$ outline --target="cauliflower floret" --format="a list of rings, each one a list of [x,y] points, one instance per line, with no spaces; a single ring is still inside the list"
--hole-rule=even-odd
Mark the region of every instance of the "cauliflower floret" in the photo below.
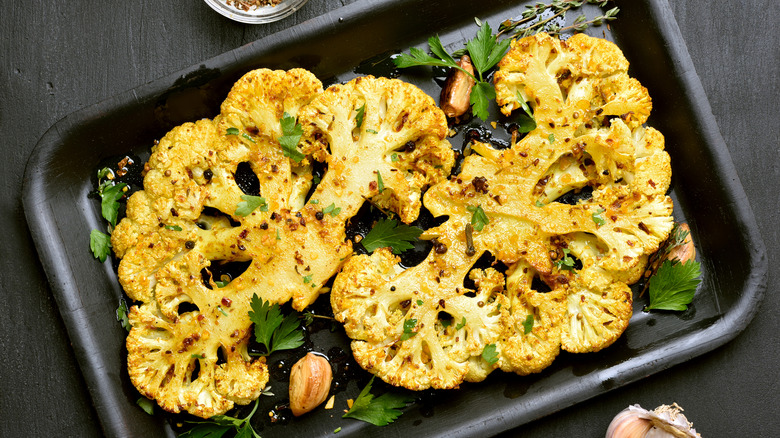
[[[452,247],[453,252],[457,257],[446,260],[429,258],[418,266],[404,270],[398,266],[399,260],[386,248],[381,248],[372,254],[353,257],[336,278],[331,295],[331,301],[336,319],[344,323],[347,334],[353,339],[352,348],[355,358],[361,366],[389,383],[415,390],[456,388],[464,380],[482,380],[493,367],[482,360],[481,355],[486,345],[495,344],[500,334],[504,315],[500,309],[506,302],[503,293],[503,276],[495,270],[471,273],[477,290],[465,288],[462,281],[476,258],[465,255],[465,247]]]
[[[563,288],[548,292],[540,292],[533,289],[532,284],[533,280],[538,274],[536,270],[524,260],[511,267],[508,272],[507,285],[510,319],[504,327],[504,332],[499,343],[501,355],[500,365],[503,371],[515,372],[522,375],[539,372],[551,364],[560,352],[562,327],[566,309],[565,304],[566,294]]]
[[[367,198],[371,198],[374,203],[398,213],[402,221],[408,223],[416,219],[421,205],[421,193],[424,188],[447,177],[454,163],[454,153],[445,138],[448,130],[445,114],[435,105],[434,100],[416,87],[399,80],[367,76],[357,78],[345,84],[331,86],[301,111],[300,119],[304,132],[302,142],[305,150],[314,152],[315,157],[327,162],[329,170],[313,195],[323,206],[333,203],[341,207],[341,217],[352,217]],[[380,192],[379,180],[385,189]]]

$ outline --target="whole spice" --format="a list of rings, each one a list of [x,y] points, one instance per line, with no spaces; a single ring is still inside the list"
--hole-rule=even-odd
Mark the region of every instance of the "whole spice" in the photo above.
[[[683,409],[675,403],[671,405],[662,405],[652,411],[647,411],[637,404],[628,407],[616,415],[607,429],[605,438],[701,438],[693,426],[681,412]]]
[[[324,356],[309,352],[305,356],[295,363],[291,369],[289,391],[290,405],[293,415],[298,416],[302,415],[312,410],[325,401],[330,390],[332,378],[332,369],[330,364]]]

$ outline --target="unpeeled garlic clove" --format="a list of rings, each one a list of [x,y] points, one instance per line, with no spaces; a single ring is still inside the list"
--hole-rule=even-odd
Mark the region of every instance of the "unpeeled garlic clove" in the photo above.
[[[289,396],[290,400],[290,407],[294,416],[300,416],[314,409],[326,399],[330,389],[332,378],[332,369],[330,364],[327,359],[323,356],[310,352],[293,365],[290,374]]]
[[[671,249],[667,257],[670,260],[678,260],[682,263],[695,259],[696,253],[695,247],[690,233],[690,229],[687,223],[679,223],[678,226],[682,231],[687,233],[687,235],[681,244]]]
[[[637,405],[630,406],[616,415],[607,429],[606,438],[701,438],[692,425],[681,412],[682,408],[675,404],[660,406],[653,411],[648,411]]]
[[[462,71],[453,67],[444,84],[440,98],[440,106],[446,116],[452,118],[462,116],[470,107],[470,94],[475,82],[473,78]],[[473,75],[474,71],[472,63],[468,55],[464,55],[459,62],[459,66]]]

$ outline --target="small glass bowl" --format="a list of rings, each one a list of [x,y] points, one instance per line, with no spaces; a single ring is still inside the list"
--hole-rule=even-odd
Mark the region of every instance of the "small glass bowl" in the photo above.
[[[302,7],[308,0],[285,0],[274,6],[265,6],[254,8],[244,11],[231,5],[228,5],[226,0],[204,0],[208,5],[217,12],[226,17],[235,21],[250,24],[259,24],[268,23],[280,20],[292,14]]]

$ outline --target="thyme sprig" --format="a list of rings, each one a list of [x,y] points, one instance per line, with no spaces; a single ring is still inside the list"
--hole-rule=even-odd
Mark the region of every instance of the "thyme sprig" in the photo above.
[[[513,37],[523,37],[531,35],[546,29],[548,34],[557,35],[567,31],[581,32],[592,26],[598,26],[604,23],[615,19],[619,11],[618,7],[611,8],[602,15],[589,19],[583,14],[577,17],[571,26],[561,27],[552,22],[558,18],[565,20],[567,11],[578,8],[585,4],[592,4],[605,7],[614,0],[554,0],[548,3],[540,2],[528,7],[522,14],[519,20],[507,20],[500,24],[498,36],[500,36],[514,31]],[[552,14],[545,18],[545,14]]]

